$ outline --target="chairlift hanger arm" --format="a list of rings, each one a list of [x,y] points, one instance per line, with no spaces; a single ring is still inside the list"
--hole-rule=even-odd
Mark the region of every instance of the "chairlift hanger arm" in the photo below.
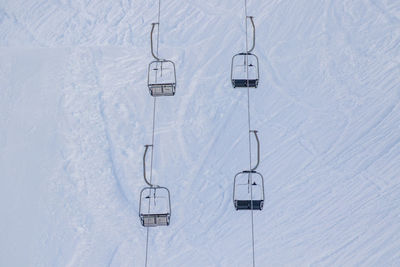
[[[255,139],[256,137],[257,145],[257,163],[252,169],[251,167],[251,171],[255,171],[259,165],[260,159],[260,144],[259,139],[257,133],[259,131],[255,130],[250,130],[250,133],[254,133]]]
[[[255,46],[255,26],[253,18],[255,17],[251,16],[247,16],[247,18],[249,18],[251,22],[253,29],[253,41],[251,49],[247,51],[247,53],[251,53],[254,50]]]
[[[159,23],[152,23],[152,27],[150,36],[151,46],[151,53],[152,55],[157,61],[161,61],[161,59],[154,54],[153,43],[153,34],[155,26],[156,25],[158,25],[159,28]]]
[[[146,157],[147,151],[149,147],[153,147],[153,145],[145,145],[145,149],[143,157],[143,173],[144,179],[146,183],[147,184],[151,187],[153,188],[154,187],[159,187],[152,184],[147,180],[146,173]]]

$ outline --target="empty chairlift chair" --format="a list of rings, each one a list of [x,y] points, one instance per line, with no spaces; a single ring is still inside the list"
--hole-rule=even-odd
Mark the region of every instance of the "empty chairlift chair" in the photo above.
[[[149,186],[142,189],[140,194],[139,209],[139,215],[141,222],[142,226],[146,227],[167,226],[170,224],[171,210],[171,205],[170,194],[169,190],[165,187],[161,187],[157,185],[154,185],[149,182],[146,177],[146,170],[145,163],[147,150],[150,145],[146,145],[143,159],[144,179]]]
[[[153,23],[150,37],[151,41],[151,53],[155,60],[151,62],[148,67],[148,86],[150,93],[153,97],[160,96],[172,96],[175,94],[176,86],[176,74],[175,65],[172,61],[164,59],[160,59],[159,57],[154,54],[153,45],[153,34],[155,26],[159,23]]]
[[[251,49],[244,53],[238,53],[232,57],[231,68],[231,80],[233,88],[240,87],[244,88],[248,87],[253,88],[257,88],[259,80],[259,64],[258,57],[254,54],[250,53],[254,50],[255,44],[255,27],[253,17],[250,16],[246,18],[250,19],[253,29],[253,43]]]
[[[257,164],[251,170],[247,170],[237,173],[234,178],[233,196],[233,200],[234,206],[236,210],[262,210],[265,198],[264,191],[264,178],[259,172],[255,171],[259,164],[260,153],[260,149],[259,140],[257,135],[257,131],[251,131],[255,135],[257,142]]]
[[[234,205],[236,210],[262,210],[264,202],[264,180],[262,175],[256,171],[250,171],[246,170],[239,173],[235,175],[234,182],[234,191],[233,195]]]
[[[259,76],[259,65],[257,56],[251,53],[240,53],[235,55],[232,59],[231,79],[233,88],[239,87],[240,88],[248,88],[246,87],[254,88],[258,88]],[[248,69],[247,73],[246,65]]]
[[[143,188],[140,194],[140,206],[139,210],[141,222],[142,226],[147,227],[164,226],[168,226],[170,223],[171,210],[170,209],[170,194],[168,189],[164,187],[147,187]]]

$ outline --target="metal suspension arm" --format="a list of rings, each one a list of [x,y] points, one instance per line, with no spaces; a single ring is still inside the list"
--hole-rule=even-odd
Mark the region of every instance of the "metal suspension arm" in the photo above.
[[[154,58],[159,61],[162,60],[154,54],[153,45],[153,34],[155,26],[156,25],[160,26],[159,25],[159,23],[152,23],[152,27],[150,36],[151,46],[151,53]]]
[[[155,186],[148,181],[146,175],[146,157],[147,151],[149,147],[153,147],[153,145],[145,145],[145,149],[143,159],[143,173],[144,179],[146,183],[147,184],[151,187],[157,187]]]
[[[251,171],[255,171],[259,165],[260,159],[260,144],[259,139],[257,133],[259,131],[255,130],[250,130],[250,132],[254,133],[257,143],[257,163],[252,169],[251,167]]]
[[[253,16],[249,16],[246,18],[249,18],[251,22],[253,29],[253,41],[251,49],[246,52],[248,53],[250,53],[254,50],[255,46],[255,25],[254,23]]]

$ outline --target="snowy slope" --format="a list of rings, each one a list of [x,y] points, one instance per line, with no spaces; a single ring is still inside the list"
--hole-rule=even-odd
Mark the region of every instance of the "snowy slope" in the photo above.
[[[146,89],[147,65],[150,61],[149,34],[151,22],[156,22],[158,1],[131,0],[109,1],[12,1],[0,0],[0,168],[0,266],[144,266],[146,231],[137,219],[139,193],[144,184],[142,177],[143,145],[151,142],[152,99]],[[254,16],[257,29],[256,53],[260,58],[261,85],[251,93],[252,128],[259,130],[262,158],[259,169],[265,178],[267,200],[263,212],[255,212],[256,266],[400,266],[400,5],[400,1],[334,0],[260,1],[248,0],[248,13]],[[250,213],[235,211],[232,204],[232,183],[234,174],[248,167],[247,110],[246,90],[232,90],[229,79],[231,56],[244,48],[244,1],[182,1],[162,0],[160,54],[175,61],[177,68],[178,87],[176,97],[158,99],[157,108],[155,147],[154,181],[171,189],[172,197],[172,221],[170,227],[151,229],[149,266],[251,266],[251,244]]]

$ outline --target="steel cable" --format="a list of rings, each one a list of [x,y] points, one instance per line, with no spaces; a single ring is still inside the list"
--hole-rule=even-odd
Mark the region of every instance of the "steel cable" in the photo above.
[[[252,161],[251,157],[252,153],[251,144],[251,121],[250,100],[250,96],[249,77],[248,54],[247,52],[246,55],[246,62],[247,94],[248,116],[248,128],[249,150],[249,170],[253,169],[252,168]],[[251,198],[251,224],[252,246],[252,263],[253,267],[255,267],[255,243],[254,228],[254,224],[253,197],[252,174],[250,170],[249,175],[250,192]],[[247,11],[247,0],[245,0],[245,25],[246,31],[245,29],[246,35],[246,51],[248,51],[248,32],[247,28],[248,24],[247,22],[248,18]]]
[[[154,143],[155,129],[156,109],[156,97],[154,97],[153,106],[153,112],[152,133],[152,148],[151,153],[150,174],[150,183],[152,182],[152,178],[154,151]],[[157,33],[156,52],[158,58],[159,45],[160,21],[161,1],[162,0],[158,0],[158,22]],[[149,245],[148,246],[149,240],[149,227],[147,227],[146,240],[146,244],[145,263],[145,267],[147,267],[148,263],[148,259]],[[149,199],[149,203],[148,212],[150,212],[150,197]],[[156,73],[156,81],[157,79],[157,71]]]

